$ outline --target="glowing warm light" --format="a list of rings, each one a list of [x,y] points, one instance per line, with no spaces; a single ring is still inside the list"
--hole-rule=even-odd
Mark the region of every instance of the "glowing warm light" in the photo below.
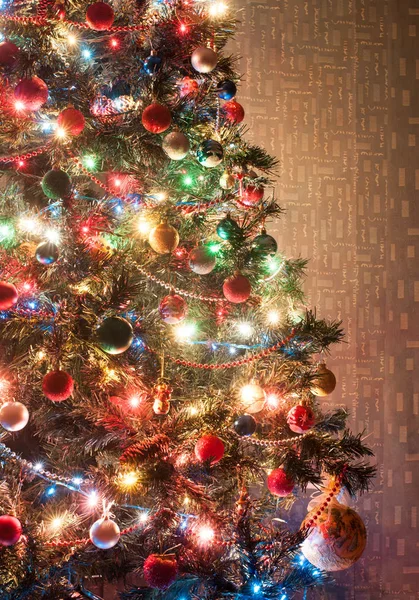
[[[8,387],[9,386],[9,382],[5,379],[0,379],[0,392],[4,392]]]
[[[115,49],[119,47],[119,40],[116,38],[111,38],[110,42],[110,46]]]
[[[67,137],[67,133],[65,129],[61,127],[57,126],[55,132],[55,136],[60,139],[64,139]]]
[[[155,195],[156,200],[160,201],[164,201],[167,197],[167,196],[165,192],[160,192],[156,194]]]
[[[186,495],[183,501],[183,504],[187,506],[187,504],[188,506],[190,502],[190,498],[187,496]]]
[[[120,187],[122,182],[121,181],[120,179],[116,179],[114,180],[114,184],[116,187]]]
[[[197,327],[195,323],[190,322],[188,323],[183,323],[179,325],[175,328],[175,334],[177,338],[181,341],[185,341],[194,336],[194,335],[197,331]]]
[[[180,454],[176,460],[176,464],[179,466],[185,465],[188,461],[189,455],[186,453],[182,453],[181,456]]]
[[[64,523],[64,518],[59,516],[53,518],[50,524],[50,528],[56,531],[57,530],[61,529]]]
[[[149,234],[151,230],[152,226],[150,222],[149,222],[142,217],[141,217],[138,222],[137,227],[140,234],[145,236]]]
[[[215,17],[219,17],[223,16],[226,12],[228,8],[228,6],[223,2],[215,2],[210,6],[209,11],[210,16]]]
[[[244,337],[248,337],[252,335],[253,331],[253,329],[252,325],[248,322],[241,322],[237,324],[237,326],[238,332]]]
[[[195,406],[190,406],[188,410],[189,410],[189,414],[192,416],[196,416],[197,415],[199,411],[197,407]]]
[[[187,24],[181,23],[179,27],[179,32],[182,33],[186,33],[188,29],[186,25]]]
[[[60,233],[59,231],[55,229],[50,228],[46,230],[44,234],[48,241],[52,243],[57,244],[60,242]]]
[[[67,41],[68,45],[73,46],[77,44],[78,40],[76,36],[72,34],[69,34],[67,37]]]
[[[270,310],[267,315],[266,319],[267,319],[268,324],[273,325],[275,325],[279,323],[280,321],[280,315],[278,311],[276,310]]]
[[[38,352],[36,357],[37,357],[38,360],[42,360],[44,359],[46,355],[44,351],[43,352],[42,350]]]
[[[122,473],[119,477],[119,484],[124,488],[128,489],[133,487],[137,484],[139,479],[138,474],[134,471],[130,471],[128,472]]]
[[[268,393],[266,396],[266,403],[269,409],[274,410],[278,408],[280,404],[281,400],[280,396],[278,394],[272,393]]]
[[[198,539],[200,543],[205,544],[209,543],[213,540],[215,536],[215,532],[213,528],[207,525],[202,525],[197,529],[196,534]]]
[[[39,222],[33,217],[28,217],[24,216],[19,219],[18,223],[18,227],[21,231],[29,233],[35,233],[40,230],[39,229]]]
[[[96,490],[92,490],[89,494],[87,500],[87,504],[89,508],[93,508],[97,506],[99,502],[100,499],[98,494]]]
[[[25,166],[25,161],[21,160],[19,160],[18,163],[18,167],[20,167],[21,168]]]
[[[144,512],[141,513],[139,517],[139,521],[140,523],[144,523],[147,522],[148,518],[148,513],[144,511]]]
[[[43,470],[43,464],[42,462],[38,462],[34,464],[33,469],[34,471],[38,472],[42,470]]]
[[[139,396],[132,396],[128,401],[129,405],[133,408],[137,408],[140,404],[141,400]]]
[[[20,101],[21,100],[16,100],[14,104],[14,106],[17,111],[21,111],[25,109],[25,105],[24,102]]]

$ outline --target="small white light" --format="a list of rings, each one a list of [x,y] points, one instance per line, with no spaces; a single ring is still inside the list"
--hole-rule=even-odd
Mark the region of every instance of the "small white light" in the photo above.
[[[24,102],[17,100],[14,104],[15,108],[17,111],[21,111],[24,110],[25,106]]]
[[[43,464],[42,462],[38,462],[36,464],[35,462],[33,469],[35,470],[33,471],[39,472],[43,470]]]
[[[198,413],[199,412],[197,407],[195,406],[190,406],[188,410],[189,410],[189,414],[192,416],[196,416]]]
[[[268,324],[272,325],[276,325],[279,323],[280,319],[280,315],[278,311],[276,310],[270,310],[267,314],[267,320]]]
[[[60,240],[60,233],[59,231],[55,229],[50,228],[45,231],[45,236],[49,242],[56,244],[58,244]]]
[[[139,397],[137,396],[132,396],[129,400],[129,405],[133,408],[137,408],[139,405],[141,401]]]
[[[145,511],[140,514],[139,519],[140,523],[144,523],[147,522],[148,518],[148,513]]]
[[[210,6],[209,11],[210,16],[215,17],[219,17],[223,15],[224,15],[228,8],[228,6],[223,2],[215,2]]]
[[[191,322],[187,323],[184,323],[180,325],[178,325],[175,329],[175,334],[177,338],[181,341],[185,341],[192,337],[193,337],[197,330],[197,327],[195,323]]]
[[[156,194],[155,195],[156,200],[161,201],[162,201],[166,200],[167,196],[165,192],[160,192]]]
[[[249,337],[253,334],[253,329],[252,325],[248,322],[240,322],[237,324],[237,328],[241,336],[245,337]]]
[[[99,500],[99,498],[98,494],[96,490],[92,490],[89,494],[88,498],[87,499],[87,503],[90,508],[94,508],[98,504]]]
[[[63,524],[64,520],[62,517],[55,517],[51,522],[51,528],[55,530],[57,530],[61,528]]]
[[[149,234],[151,230],[152,226],[150,222],[149,222],[143,218],[140,218],[137,226],[140,234],[145,236]]]
[[[67,133],[65,129],[61,127],[57,126],[55,132],[56,137],[60,139],[64,139],[67,137]]]
[[[203,525],[198,528],[197,532],[197,536],[200,543],[205,544],[206,544],[213,540],[215,535],[214,529],[207,525]]]
[[[76,36],[72,34],[69,34],[67,38],[67,43],[71,46],[73,46],[77,44],[77,40],[78,41]]]

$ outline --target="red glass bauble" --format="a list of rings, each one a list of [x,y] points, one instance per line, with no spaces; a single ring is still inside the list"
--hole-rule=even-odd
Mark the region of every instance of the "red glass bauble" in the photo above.
[[[144,578],[148,586],[155,589],[164,590],[168,588],[176,579],[178,574],[178,564],[175,555],[166,555],[150,554],[144,562],[143,572]]]
[[[209,461],[213,464],[217,463],[223,458],[225,449],[224,444],[222,440],[216,436],[211,434],[206,434],[197,441],[195,445],[195,455],[197,459],[201,462]]]
[[[172,324],[176,324],[182,321],[186,317],[187,311],[187,305],[185,301],[182,297],[178,295],[173,293],[168,295],[162,299],[159,305],[159,312],[162,319],[165,323]]]
[[[280,468],[272,470],[267,479],[267,485],[269,490],[273,495],[281,497],[285,497],[289,495],[292,491],[295,485],[293,480],[288,477],[284,469]]]
[[[18,291],[14,285],[7,282],[0,282],[0,310],[5,310],[9,309],[17,303],[18,297]]]
[[[22,527],[20,521],[16,518],[12,516],[8,515],[2,515],[0,518],[0,546],[8,547],[13,545],[18,542],[22,534]]]
[[[224,281],[223,288],[223,293],[226,299],[233,303],[237,304],[245,302],[250,296],[251,292],[251,285],[247,277],[239,274],[235,274]]]
[[[315,417],[312,409],[307,406],[298,405],[291,408],[287,416],[287,422],[289,427],[293,432],[301,434],[311,429],[315,422]]]
[[[235,100],[230,100],[223,105],[222,109],[226,119],[232,123],[239,124],[244,120],[245,114],[243,106]]]
[[[114,12],[111,6],[104,2],[99,1],[92,4],[88,7],[86,14],[86,19],[87,23],[91,29],[99,31],[107,30],[112,27],[114,19]]]
[[[81,111],[71,107],[63,110],[59,115],[57,121],[58,126],[62,128],[67,133],[72,136],[77,136],[81,134],[85,126],[85,119]]]
[[[45,82],[37,76],[33,76],[33,77],[21,79],[15,88],[14,93],[15,101],[21,103],[21,107],[23,110],[36,111],[40,109],[43,104],[45,104],[48,98],[48,88]]]
[[[49,399],[55,402],[60,402],[69,398],[73,392],[74,388],[74,382],[72,377],[65,371],[57,370],[58,371],[53,371],[45,375],[43,379],[42,386],[43,394]]]
[[[14,65],[17,61],[19,57],[20,51],[16,45],[10,41],[7,40],[0,43],[0,65],[10,67]]]
[[[244,187],[240,201],[246,206],[251,207],[256,205],[263,199],[264,193],[264,187],[257,187],[253,185],[248,185]]]
[[[145,108],[142,114],[142,124],[146,130],[152,133],[161,133],[167,130],[171,124],[171,114],[169,109],[165,106],[158,103],[154,103]]]

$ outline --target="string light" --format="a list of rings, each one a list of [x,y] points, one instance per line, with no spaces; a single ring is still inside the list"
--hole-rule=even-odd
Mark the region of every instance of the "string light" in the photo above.
[[[215,17],[219,17],[223,16],[226,12],[228,8],[228,6],[223,2],[215,2],[210,6],[209,11],[210,16]]]
[[[237,329],[241,336],[245,337],[249,337],[253,334],[253,329],[252,325],[248,322],[242,321],[244,322],[239,322],[237,325]]]
[[[188,28],[185,23],[181,23],[179,27],[179,31],[181,34],[185,34],[188,30]]]
[[[193,178],[190,176],[188,175],[184,177],[183,180],[184,185],[189,186],[193,184]]]
[[[64,128],[60,127],[56,127],[55,134],[55,136],[59,139],[65,139],[67,136],[67,132]]]
[[[257,593],[256,594],[261,590],[261,585],[258,583],[254,583],[253,586],[253,593]]]
[[[96,168],[96,166],[97,162],[95,157],[91,155],[88,155],[84,157],[83,156],[82,161],[83,165],[88,169],[92,170]]]
[[[34,467],[33,467],[36,472],[43,470],[44,467],[42,462],[38,462],[34,464]]]
[[[280,321],[280,315],[278,311],[276,310],[270,310],[267,315],[266,320],[267,318],[267,323],[271,325],[277,325]]]
[[[164,192],[160,192],[154,195],[155,199],[159,201],[162,201],[166,200],[167,196],[168,195]]]
[[[78,42],[78,38],[73,34],[68,34],[67,39],[67,41],[68,45],[73,46],[75,46]]]
[[[139,396],[131,396],[128,401],[129,405],[133,408],[137,408],[140,404],[141,400]]]
[[[185,341],[194,336],[197,332],[197,328],[196,324],[192,322],[183,323],[175,327],[175,334],[178,340]]]
[[[195,406],[190,406],[188,409],[189,413],[191,416],[195,416],[197,415],[199,411],[197,407]]]
[[[112,49],[117,49],[119,46],[119,40],[117,38],[113,37],[112,39],[111,37],[109,44]]]
[[[99,496],[96,490],[92,490],[89,494],[87,498],[87,505],[89,508],[93,508],[97,506],[99,502]]]
[[[87,60],[91,59],[92,57],[92,53],[90,49],[86,48],[84,48],[81,53],[83,58]]]
[[[145,511],[144,511],[140,514],[139,518],[139,522],[142,523],[143,523],[147,522],[148,518],[148,513]]]
[[[50,528],[55,531],[61,528],[64,522],[64,518],[59,516],[58,516],[54,518],[53,518],[50,524]]]
[[[196,533],[199,543],[203,544],[207,544],[213,540],[215,536],[215,532],[213,528],[207,525],[202,525],[197,528]]]
[[[46,230],[44,234],[48,241],[52,243],[57,244],[60,242],[60,233],[59,231],[55,229],[50,228]]]
[[[274,410],[278,408],[280,406],[281,398],[278,393],[271,392],[266,395],[266,403],[269,409]]]
[[[150,233],[152,226],[152,224],[143,217],[139,217],[141,218],[138,220],[137,227],[138,231],[141,235],[146,236]]]
[[[17,100],[14,103],[15,110],[21,112],[19,111],[23,111],[25,109],[25,105],[23,101]]]
[[[128,471],[130,472],[126,472],[119,475],[119,485],[124,488],[128,490],[136,486],[139,480],[139,477],[137,472],[133,471]]]

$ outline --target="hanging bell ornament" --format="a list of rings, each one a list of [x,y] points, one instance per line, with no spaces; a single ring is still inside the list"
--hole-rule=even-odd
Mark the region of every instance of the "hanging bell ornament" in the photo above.
[[[170,409],[170,403],[172,392],[172,388],[164,382],[159,382],[153,389],[153,395],[154,399],[153,406],[153,410],[156,415],[164,415],[168,413]]]
[[[324,397],[332,393],[336,386],[336,378],[332,371],[326,368],[326,363],[323,362],[318,365],[315,379],[312,383],[311,388],[311,392],[315,395],[320,397]]]

